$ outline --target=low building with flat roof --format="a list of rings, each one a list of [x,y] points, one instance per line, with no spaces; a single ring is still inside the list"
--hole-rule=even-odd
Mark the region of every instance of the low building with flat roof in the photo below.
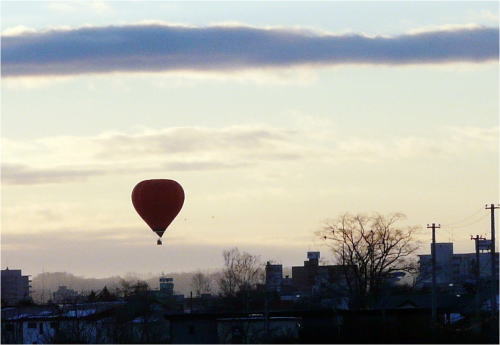
[[[453,243],[436,243],[436,281],[438,285],[445,286],[451,284],[475,283],[476,278],[475,273],[476,267],[476,253],[453,253]],[[430,286],[432,282],[432,255],[428,254],[424,255],[419,255],[419,276],[417,280],[419,286]],[[483,280],[491,280],[491,253],[487,251],[479,253],[479,266],[480,278]],[[499,255],[498,251],[495,255],[495,264],[496,280],[498,280]]]

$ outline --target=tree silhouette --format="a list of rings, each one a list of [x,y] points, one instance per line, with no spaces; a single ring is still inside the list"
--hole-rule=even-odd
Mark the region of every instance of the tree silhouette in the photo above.
[[[211,285],[211,281],[209,277],[201,272],[198,272],[193,275],[191,283],[191,286],[194,291],[196,296],[199,297],[203,294],[206,294],[211,293],[212,289]]]
[[[114,301],[116,300],[116,296],[110,293],[106,286],[104,286],[104,287],[101,291],[97,296],[97,300],[100,301],[106,301],[104,302]]]
[[[235,296],[238,291],[243,290],[248,290],[263,282],[264,276],[263,266],[260,262],[259,258],[246,252],[240,252],[237,247],[232,249],[223,251],[224,263],[225,266],[218,281],[220,292],[222,296],[227,297]]]
[[[412,261],[412,256],[419,247],[414,240],[414,235],[418,228],[414,226],[400,227],[395,224],[404,219],[404,214],[396,213],[385,216],[378,214],[368,216],[361,214],[354,215],[346,213],[333,220],[327,222],[325,227],[316,234],[330,246],[339,263],[350,268],[344,270],[347,284],[351,293],[361,305],[366,304],[368,299],[373,299],[378,296],[382,288],[394,272],[403,271],[410,272],[415,270],[415,265]]]
[[[97,295],[92,289],[87,297],[87,302],[95,302],[97,299]]]

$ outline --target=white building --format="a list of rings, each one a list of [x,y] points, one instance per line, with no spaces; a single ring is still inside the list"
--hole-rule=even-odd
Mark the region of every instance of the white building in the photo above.
[[[466,283],[475,283],[476,253],[471,253],[453,254],[453,243],[436,243],[436,280],[437,284],[442,285]],[[419,260],[420,271],[418,279],[419,286],[426,285],[430,285],[432,281],[432,256],[428,254],[424,255],[419,255]],[[480,279],[491,279],[491,252],[482,252],[479,255]],[[496,252],[496,278],[498,281],[498,263],[499,257]]]
[[[159,279],[159,285],[160,291],[161,293],[166,295],[171,296],[174,294],[174,285],[173,278],[162,276]]]
[[[37,306],[2,308],[2,328],[1,337],[2,343],[34,344],[61,343],[73,342],[94,344],[101,343],[117,343],[112,339],[113,333],[113,321],[110,317],[109,311],[124,305],[125,302],[119,301],[115,302],[101,302],[76,304],[61,306]]]

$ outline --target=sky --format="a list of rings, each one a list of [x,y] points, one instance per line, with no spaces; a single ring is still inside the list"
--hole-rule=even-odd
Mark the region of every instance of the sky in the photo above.
[[[214,269],[223,266],[222,250],[234,247],[289,266],[303,264],[307,251],[318,250],[326,260],[332,257],[315,234],[327,221],[343,213],[403,212],[407,217],[402,226],[416,225],[421,227],[416,239],[422,243],[419,253],[429,253],[431,233],[426,224],[439,223],[437,242],[454,242],[455,252],[473,252],[472,235],[491,236],[487,204],[499,202],[498,2],[304,2],[288,1],[260,2],[86,1],[2,1],[1,159],[2,165],[1,264],[34,275],[41,272],[66,271],[85,276],[102,277],[133,272],[176,272]],[[175,179],[183,186],[186,196],[183,209],[164,234],[162,247],[131,205],[130,192],[139,181],[155,178]]]

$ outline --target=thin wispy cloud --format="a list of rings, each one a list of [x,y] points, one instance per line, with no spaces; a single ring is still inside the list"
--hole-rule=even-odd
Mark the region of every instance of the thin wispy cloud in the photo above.
[[[144,267],[151,271],[161,272],[165,270],[165,261],[174,271],[192,271],[193,267],[218,268],[223,265],[221,251],[234,246],[234,239],[229,236],[216,243],[215,239],[205,238],[201,239],[183,238],[174,231],[170,231],[164,238],[163,248],[156,248],[154,234],[148,229],[138,227],[134,228],[95,229],[90,237],[86,228],[72,229],[61,229],[57,231],[46,231],[28,236],[22,233],[2,233],[2,259],[4,263],[26,261],[22,271],[37,272],[41,263],[45,263],[45,270],[80,272],[91,275],[115,275],[122,272],[144,272]],[[275,239],[266,238],[264,242],[258,237],[238,241],[238,248],[266,258],[278,258],[287,262],[293,262],[301,259],[303,254],[304,240],[290,235]],[[134,260],[123,260],[132,256]]]
[[[312,65],[365,64],[401,65],[410,64],[439,64],[457,62],[470,62],[479,63],[498,59],[498,29],[485,27],[455,27],[451,29],[410,33],[392,37],[370,36],[359,34],[335,35],[303,30],[279,28],[266,29],[244,26],[221,26],[197,27],[162,25],[157,24],[96,27],[88,27],[4,36],[2,40],[2,73],[4,77],[47,75],[68,75],[92,73],[173,71],[180,70],[203,71],[230,71],[250,69]]]
[[[95,136],[59,136],[34,139],[29,141],[21,141],[4,138],[2,142],[5,154],[4,159],[18,162],[28,158],[36,166],[46,166],[48,162],[67,162],[73,165],[88,165],[97,163],[114,165],[121,162],[128,163],[132,161],[145,161],[152,160],[156,161],[163,157],[166,161],[176,163],[181,161],[186,162],[213,160],[214,159],[228,162],[229,158],[240,157],[246,159],[253,158],[257,160],[282,156],[283,158],[290,159],[290,154],[301,155],[305,154],[301,149],[303,145],[297,132],[287,129],[259,126],[231,126],[219,128],[189,127],[176,127],[128,133],[124,132],[105,133]]]
[[[394,159],[399,160],[404,159],[432,157],[439,157],[443,159],[454,158],[465,155],[463,153],[480,152],[498,152],[499,127],[491,127],[487,128],[479,127],[454,127],[441,130],[443,137],[437,139],[421,136],[394,137],[389,140],[385,140],[373,141],[366,138],[354,137],[348,137],[343,140],[338,141],[335,151],[337,157],[347,160],[356,160],[370,162],[377,162]]]
[[[49,169],[45,169],[33,168],[29,166],[21,164],[14,164],[4,163],[2,166],[2,183],[7,184],[29,185],[34,184],[59,183],[79,181],[85,180],[89,177],[103,174],[103,171],[92,169],[67,169],[63,168]]]
[[[104,166],[96,164],[100,168],[92,169],[88,169],[81,165],[77,165],[73,168],[40,168],[22,164],[14,164],[6,162],[2,164],[2,183],[6,185],[23,185],[46,184],[62,183],[85,182],[88,178],[107,175],[123,173],[125,166],[108,164]],[[143,168],[128,168],[127,173],[134,173],[144,171],[150,172],[155,171],[187,172],[194,171],[229,170],[243,168],[255,164],[255,162],[251,163],[239,162],[230,162],[213,159],[207,160],[200,159],[196,160],[172,161],[168,161],[162,164],[150,164]]]
[[[25,185],[34,184],[65,183],[85,180],[90,177],[113,174],[133,173],[143,171],[175,171],[179,172],[196,171],[231,170],[249,167],[264,162],[275,162],[296,161],[312,154],[299,143],[293,131],[284,129],[246,126],[218,128],[185,127],[150,130],[139,133],[108,133],[92,137],[71,137],[67,136],[43,138],[24,143],[4,138],[3,143],[5,152],[2,170],[2,182],[6,184]]]
[[[46,7],[51,11],[58,13],[67,14],[72,14],[81,11],[94,13],[100,15],[111,12],[113,8],[107,2],[103,1],[98,1],[94,0],[90,1],[82,1],[51,1],[46,3]]]
[[[190,161],[169,162],[164,165],[164,168],[171,171],[197,171],[216,170],[220,170],[240,168],[250,165],[243,162],[236,162],[234,163],[222,161],[213,161]]]
[[[395,136],[386,140],[375,140],[363,137],[339,135],[318,139],[316,133],[305,129],[301,131],[269,127],[238,127],[213,128],[189,127],[149,130],[139,133],[122,133],[104,134],[93,137],[55,137],[38,139],[21,143],[8,139],[3,139],[4,161],[2,169],[2,182],[7,185],[20,185],[81,182],[93,177],[105,175],[144,172],[197,172],[245,169],[257,167],[274,171],[273,164],[297,164],[301,166],[321,163],[332,164],[348,161],[369,162],[373,163],[422,157],[437,156],[444,158],[455,158],[467,152],[490,152],[498,147],[499,127],[460,127],[444,128],[438,139],[418,136],[399,137]],[[47,165],[47,162],[63,162],[64,165]]]
[[[111,157],[128,159],[130,154],[153,155],[160,153],[170,155],[181,153],[205,152],[216,150],[238,150],[250,148],[254,150],[261,148],[268,150],[282,143],[289,141],[292,134],[291,131],[281,129],[260,127],[233,126],[235,127],[217,128],[189,127],[181,127],[150,131],[137,134],[128,134],[120,133],[105,135],[96,138],[96,143],[100,145],[101,151],[96,155],[106,159]]]

